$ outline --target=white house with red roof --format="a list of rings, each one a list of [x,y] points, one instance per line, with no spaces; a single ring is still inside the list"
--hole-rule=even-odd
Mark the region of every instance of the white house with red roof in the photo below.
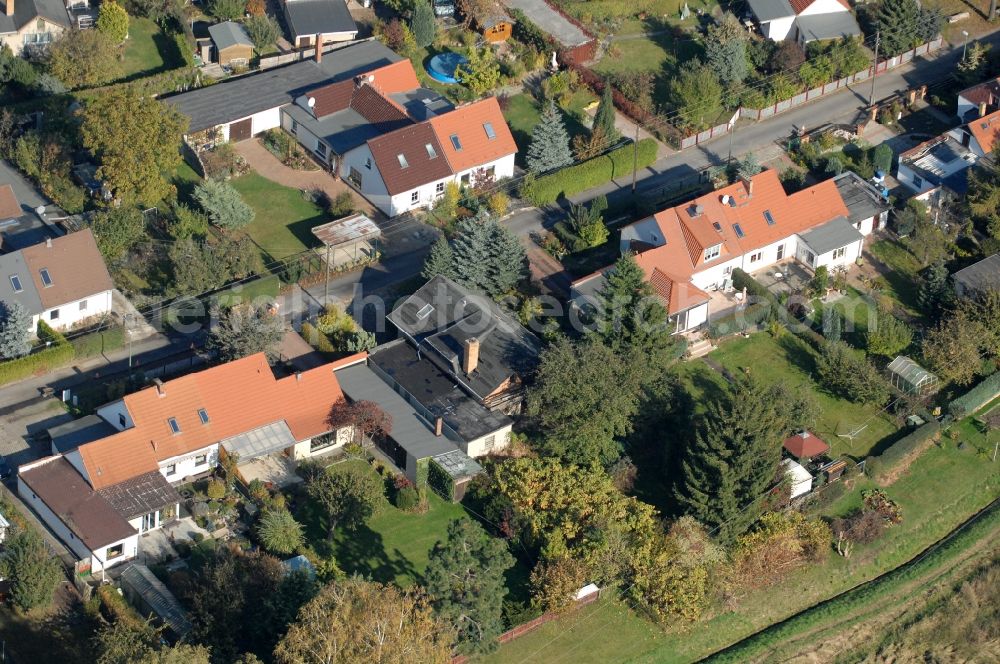
[[[958,94],[956,113],[962,121],[967,122],[975,118],[985,116],[1000,109],[1000,77],[985,81],[965,89]]]
[[[307,90],[291,105],[282,109],[282,126],[319,159],[390,217],[430,205],[440,197],[449,181],[467,184],[513,176],[516,145],[496,99],[492,97],[455,107],[437,93],[420,87],[410,60],[402,60],[363,75]]]
[[[632,252],[656,293],[664,302],[676,334],[698,328],[710,319],[710,292],[728,288],[734,268],[753,273],[793,259],[812,271],[821,266],[832,268],[851,265],[861,254],[864,237],[884,226],[888,206],[875,188],[850,171],[795,193],[786,194],[775,170],[766,170],[753,177],[660,212],[622,229],[621,252]],[[574,282],[570,293],[575,304],[582,308],[599,306],[609,267]]]
[[[848,0],[748,0],[749,7],[756,18],[763,36],[776,41],[791,39],[803,44],[814,41],[860,36],[861,31],[852,13]]]

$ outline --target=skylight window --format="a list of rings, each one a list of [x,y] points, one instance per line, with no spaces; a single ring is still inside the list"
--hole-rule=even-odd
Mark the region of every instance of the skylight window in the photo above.
[[[208,415],[207,410],[202,408],[198,410],[198,415],[200,420],[203,425],[208,424],[210,420]]]
[[[733,229],[736,234],[738,238],[744,238],[745,234],[739,223],[732,225]]]
[[[401,152],[397,157],[400,167],[404,169],[409,167],[408,161],[405,156]]]
[[[436,151],[432,144],[428,143],[424,146],[430,159],[436,159],[437,155]]]
[[[717,232],[721,232],[722,228],[720,223],[718,222],[713,222],[713,226],[714,228]]]
[[[433,305],[429,304],[425,304],[417,313],[417,318],[421,320],[425,319],[432,313],[434,309]]]
[[[775,224],[775,221],[770,211],[766,210],[762,213],[768,225],[770,226]]]
[[[11,284],[12,288],[15,293],[19,293],[23,291],[22,283],[18,275],[12,275],[9,277]]]
[[[44,287],[50,287],[52,284],[52,280],[48,271],[47,268],[42,268],[39,273],[42,283]]]
[[[450,136],[450,140],[453,146],[456,151],[462,151],[462,145],[460,140],[457,134],[453,134]]]
[[[486,133],[490,141],[496,139],[496,133],[492,124],[488,122],[483,124],[483,126]]]
[[[180,434],[181,430],[180,426],[176,419],[172,417],[168,418],[167,422],[173,434]]]

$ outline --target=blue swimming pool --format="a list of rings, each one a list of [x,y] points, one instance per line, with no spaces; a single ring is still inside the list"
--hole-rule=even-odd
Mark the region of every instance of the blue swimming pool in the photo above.
[[[426,69],[429,75],[434,79],[440,82],[448,84],[454,84],[459,82],[455,72],[458,67],[468,63],[467,58],[460,54],[452,52],[446,52],[434,56],[427,62]]]

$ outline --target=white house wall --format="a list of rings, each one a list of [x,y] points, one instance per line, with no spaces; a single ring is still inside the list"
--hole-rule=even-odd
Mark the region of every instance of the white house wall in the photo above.
[[[112,307],[112,291],[109,290],[48,309],[42,313],[41,318],[51,327],[58,329],[64,329],[70,327],[87,318],[109,312]],[[53,312],[58,312],[58,318],[53,320],[52,316]]]
[[[119,431],[133,427],[134,423],[127,409],[123,400],[120,399],[100,407],[97,410],[97,415],[106,421],[106,422]]]
[[[297,442],[292,449],[292,458],[296,462],[310,458],[314,456],[322,455],[341,448],[354,439],[353,428],[349,426],[339,429],[336,436],[336,442],[332,445],[324,447],[314,452],[311,450],[312,439]]]
[[[66,460],[90,483],[90,478],[78,449],[75,449],[63,455]],[[52,455],[57,456],[58,451]]]
[[[918,185],[915,179],[919,177],[909,166],[901,162],[898,166],[896,178],[899,182],[918,194],[922,194],[927,192],[935,186],[925,178],[920,178],[920,182]]]
[[[512,425],[509,425],[480,438],[461,445],[463,451],[470,457],[477,458],[487,454],[505,449],[509,443],[512,429]],[[488,440],[492,437],[492,441]]]
[[[169,482],[174,483],[180,482],[190,477],[204,473],[212,469],[218,464],[219,452],[218,442],[199,449],[193,452],[159,461],[159,469],[161,473]],[[196,463],[197,456],[206,455],[206,461],[200,464]],[[175,473],[167,474],[170,465],[175,465]]]
[[[781,41],[787,38],[793,26],[796,16],[792,16],[775,19],[761,25],[764,36],[775,41]]]
[[[960,95],[957,97],[957,116],[964,119],[968,113],[974,110],[978,111],[979,105],[971,102],[967,99]]]
[[[361,185],[357,187],[364,197],[386,214],[392,216],[389,194],[369,148],[366,143],[345,153],[342,157],[340,167],[341,178],[355,186],[349,178],[352,166],[361,174]]]
[[[825,266],[831,271],[835,268],[842,266],[848,266],[854,263],[861,254],[861,249],[863,241],[860,239],[850,244],[846,245],[844,255],[836,259],[833,257],[836,250],[819,255],[816,259],[816,263],[815,267]],[[804,242],[802,246],[807,246]]]
[[[620,250],[623,254],[630,250],[630,242],[634,240],[655,246],[661,246],[664,241],[663,235],[654,217],[649,217],[632,224],[622,231],[620,243]]]
[[[139,537],[138,532],[124,539],[110,544],[95,551],[91,552],[91,568],[92,572],[97,572],[123,563],[135,558],[138,551],[138,543]],[[118,545],[122,545],[123,549],[122,554],[111,560],[108,559],[108,550],[113,548]]]

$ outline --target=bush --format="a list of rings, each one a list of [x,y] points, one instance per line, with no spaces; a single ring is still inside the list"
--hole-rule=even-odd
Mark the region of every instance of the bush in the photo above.
[[[601,156],[538,178],[526,183],[522,188],[521,196],[539,206],[553,203],[562,196],[568,197],[590,188],[604,183],[632,172],[633,162],[633,145],[626,145]],[[638,145],[638,159],[637,168],[642,169],[656,161],[657,143],[651,139],[642,139]]]
[[[877,479],[884,479],[893,473],[900,467],[911,461],[914,456],[919,454],[927,445],[937,439],[940,433],[941,426],[935,419],[919,427],[890,446],[877,457],[869,458],[866,463],[866,469],[868,473]]]
[[[322,333],[314,326],[310,323],[304,322],[301,327],[301,336],[312,346],[319,352],[325,355],[331,356],[335,355],[337,351],[326,334]]]
[[[988,377],[965,394],[953,400],[948,406],[949,412],[954,418],[960,418],[977,411],[995,398],[1000,392],[1000,371]]]
[[[226,495],[226,485],[221,479],[213,479],[209,481],[206,490],[206,495],[213,500],[218,500],[222,498]]]
[[[746,287],[749,303],[768,303],[777,310],[779,306],[778,300],[769,290],[740,268],[737,268],[732,271],[732,280],[733,286],[736,291],[741,291]]]
[[[238,191],[227,183],[208,179],[196,186],[193,195],[195,199],[206,213],[213,224],[226,229],[238,229],[250,223],[255,218],[255,210],[247,205]]]
[[[420,505],[420,497],[416,488],[412,486],[407,486],[396,491],[395,498],[395,504],[397,508],[403,511],[413,511]]]
[[[711,338],[716,339],[743,331],[760,324],[769,319],[772,314],[772,307],[766,303],[751,304],[743,311],[710,322],[708,331]]]

